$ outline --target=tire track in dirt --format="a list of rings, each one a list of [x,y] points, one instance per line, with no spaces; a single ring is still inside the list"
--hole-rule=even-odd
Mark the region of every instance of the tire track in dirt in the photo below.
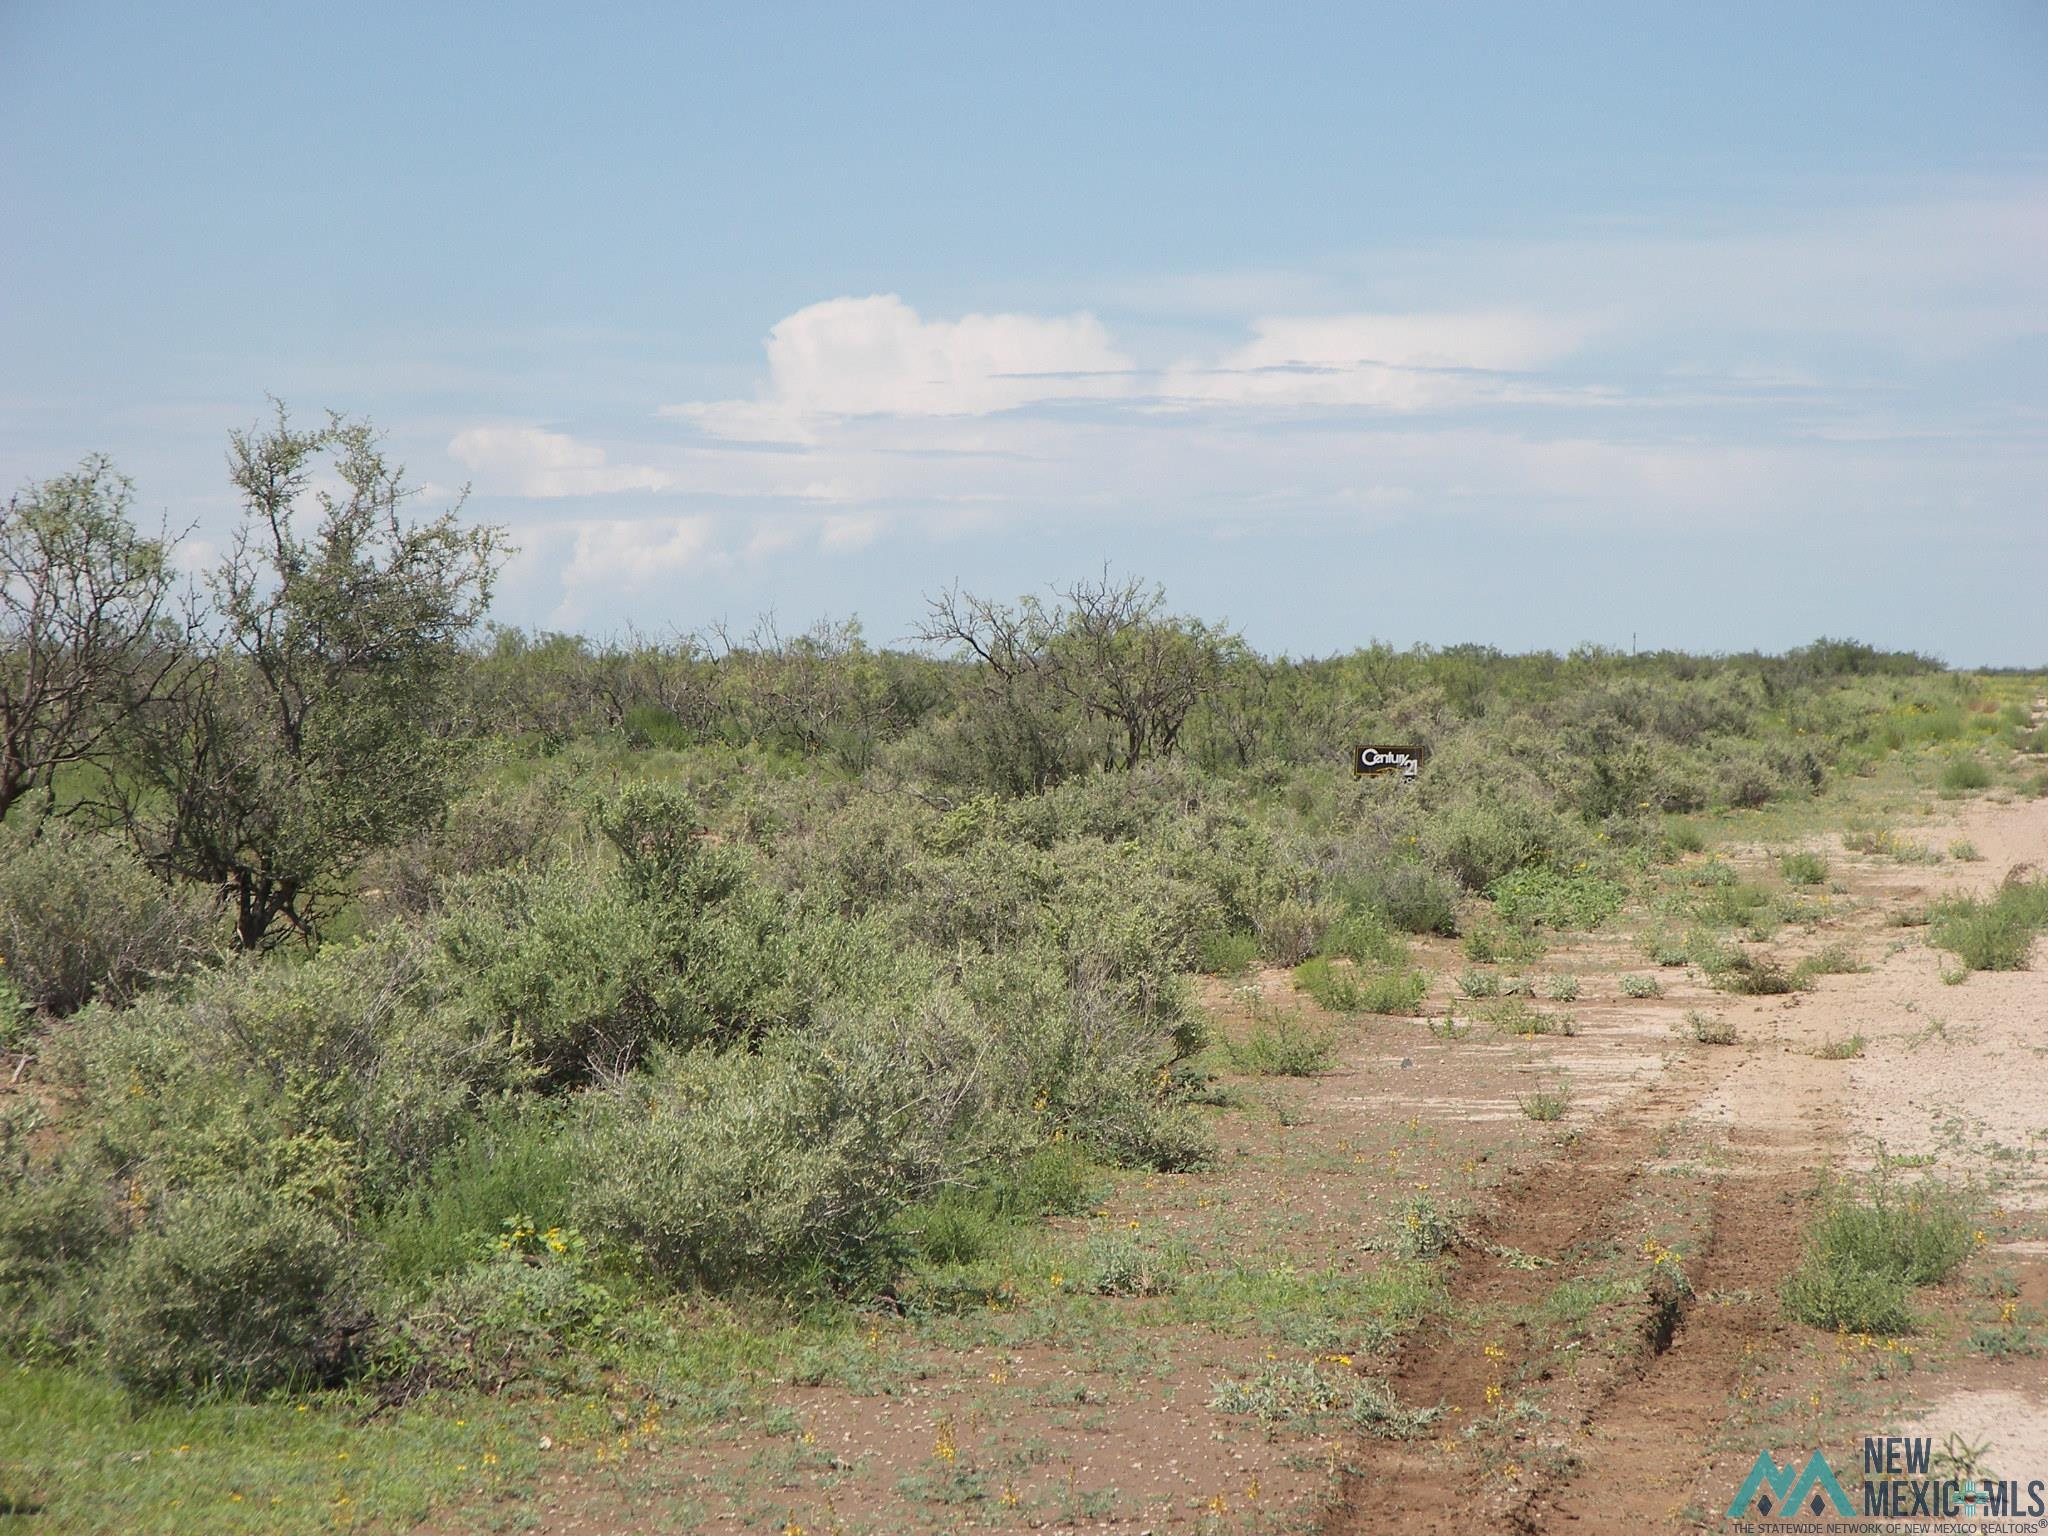
[[[1798,1261],[1813,1198],[1809,1176],[1785,1160],[1780,1166],[1787,1179],[1755,1165],[1721,1174],[1714,1183],[1707,1241],[1690,1275],[1697,1293],[1666,1349],[1639,1358],[1636,1369],[1594,1405],[1580,1426],[1575,1472],[1552,1487],[1537,1487],[1514,1514],[1515,1528],[1530,1532],[1635,1533],[1679,1527],[1687,1506],[1705,1496],[1700,1484],[1711,1459],[1711,1446],[1752,1361],[1781,1346],[1789,1328],[1778,1305],[1778,1285]],[[1778,1152],[1765,1134],[1753,1151]]]
[[[1599,1267],[1623,1241],[1637,1184],[1659,1157],[1664,1136],[1737,1067],[1737,1058],[1710,1055],[1691,1057],[1579,1139],[1565,1158],[1548,1160],[1520,1176],[1459,1258],[1451,1284],[1450,1322],[1405,1346],[1389,1378],[1399,1398],[1414,1407],[1443,1406],[1446,1438],[1367,1442],[1359,1447],[1318,1530],[1324,1536],[1371,1536],[1375,1533],[1459,1533],[1521,1526],[1533,1492],[1529,1482],[1487,1483],[1478,1453],[1455,1439],[1457,1428],[1491,1412],[1487,1390],[1505,1377],[1559,1383],[1558,1394],[1581,1425],[1622,1383],[1621,1370],[1560,1358],[1533,1334],[1526,1313],[1561,1280]],[[1484,1339],[1464,1325],[1474,1315],[1498,1315],[1501,1325]],[[1551,1262],[1539,1269],[1513,1259],[1517,1254]],[[1483,1352],[1489,1341],[1506,1351],[1498,1362]]]
[[[1813,1212],[1816,1172],[1850,1149],[1855,1072],[1815,1058],[1814,1046],[1897,1008],[1898,974],[1875,971],[1835,978],[1819,998],[1790,998],[1744,1050],[1680,1062],[1658,1085],[1613,1110],[1573,1163],[1543,1163],[1506,1191],[1485,1236],[1496,1245],[1556,1259],[1556,1269],[1518,1271],[1493,1252],[1462,1259],[1451,1284],[1453,1328],[1415,1342],[1392,1376],[1403,1402],[1461,1408],[1467,1424],[1499,1369],[1489,1370],[1468,1319],[1526,1305],[1621,1233],[1629,1197],[1673,1136],[1690,1142],[1708,1202],[1704,1234],[1684,1263],[1696,1295],[1667,1341],[1549,1390],[1552,1366],[1525,1328],[1512,1330],[1507,1359],[1568,1426],[1551,1423],[1551,1467],[1527,1466],[1514,1489],[1501,1488],[1468,1447],[1442,1442],[1366,1443],[1319,1528],[1326,1535],[1507,1530],[1551,1536],[1568,1530],[1586,1536],[1683,1529],[1727,1490],[1709,1487],[1714,1447],[1755,1364],[1799,1342],[1779,1307],[1778,1288],[1798,1262]],[[2048,802],[1973,808],[1970,830],[1990,855],[1981,874],[1956,870],[1948,887],[1996,885],[2000,870],[2031,869],[2048,823]],[[1887,912],[1926,894],[1920,884],[1880,881],[1879,901],[1855,926],[1866,943],[1880,936]]]

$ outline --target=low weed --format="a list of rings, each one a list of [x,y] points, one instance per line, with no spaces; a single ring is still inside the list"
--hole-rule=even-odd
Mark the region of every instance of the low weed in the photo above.
[[[1831,1192],[1809,1240],[1807,1255],[1784,1287],[1783,1299],[1789,1315],[1811,1326],[1859,1333],[1898,1334],[1912,1331],[1916,1323],[1910,1304],[1913,1288],[1940,1283],[1960,1265],[1970,1250],[1975,1198],[1970,1192],[1929,1180],[1905,1189],[1895,1186],[1889,1168],[1882,1165],[1865,1190],[1841,1189]]]
[[[1813,1054],[1817,1059],[1832,1060],[1860,1059],[1864,1054],[1866,1041],[1859,1031],[1825,1042],[1815,1048]]]
[[[1561,973],[1547,978],[1544,984],[1544,996],[1553,1001],[1568,1002],[1577,1000],[1580,993],[1580,984],[1577,976],[1567,973]]]
[[[1441,1408],[1413,1409],[1403,1406],[1384,1382],[1351,1374],[1348,1370],[1326,1372],[1320,1362],[1269,1363],[1250,1379],[1217,1383],[1209,1406],[1218,1413],[1251,1415],[1269,1426],[1311,1427],[1334,1421],[1358,1431],[1386,1438],[1413,1438],[1441,1415]]]
[[[1426,1260],[1439,1257],[1463,1240],[1463,1222],[1457,1207],[1426,1192],[1410,1198],[1405,1204],[1385,1245],[1401,1257],[1413,1260]]]
[[[1525,1117],[1540,1123],[1554,1123],[1564,1118],[1570,1107],[1569,1089],[1562,1085],[1555,1088],[1538,1090],[1523,1096],[1518,1103]]]
[[[1512,925],[1521,924],[1558,930],[1582,930],[1596,928],[1619,911],[1626,894],[1622,885],[1601,875],[1580,872],[1568,873],[1542,866],[1519,869],[1494,881],[1486,888],[1502,921]]]
[[[1245,1075],[1311,1077],[1327,1070],[1335,1055],[1335,1037],[1330,1031],[1314,1028],[1292,1013],[1285,1013],[1253,1027],[1241,1040],[1225,1042],[1225,1050],[1233,1069]]]
[[[1494,1005],[1483,1015],[1493,1027],[1504,1034],[1519,1036],[1557,1035],[1568,1036],[1577,1034],[1575,1022],[1569,1014],[1546,1014],[1534,1008],[1522,998],[1508,998]]]
[[[1829,867],[1826,858],[1818,852],[1799,851],[1785,854],[1780,861],[1780,872],[1789,883],[1800,886],[1819,886],[1828,879]]]
[[[1619,987],[1624,996],[1634,999],[1648,999],[1663,996],[1663,985],[1654,975],[1640,974],[1627,974],[1620,978]]]
[[[1185,1266],[1178,1257],[1117,1234],[1100,1234],[1089,1241],[1083,1285],[1097,1295],[1134,1298],[1166,1294],[1176,1289]]]
[[[1348,959],[1363,969],[1407,969],[1411,963],[1407,944],[1393,933],[1376,912],[1354,911],[1340,918],[1326,930],[1319,952],[1324,957]]]
[[[1672,935],[1660,933],[1652,938],[1645,946],[1646,953],[1657,966],[1670,968],[1681,967],[1691,962],[1691,954],[1685,941]]]
[[[1500,977],[1495,971],[1472,968],[1460,974],[1458,981],[1459,988],[1467,998],[1478,1000],[1498,996],[1500,989]]]
[[[1699,1043],[1713,1045],[1731,1045],[1737,1041],[1737,1032],[1734,1024],[1718,1015],[1711,1015],[1698,1010],[1688,1010],[1684,1017],[1684,1026],[1693,1039]]]
[[[1496,922],[1478,926],[1466,934],[1462,942],[1466,958],[1478,964],[1502,962],[1527,964],[1541,957],[1547,947],[1534,928],[1523,924],[1509,925]]]
[[[1427,991],[1428,975],[1418,969],[1362,971],[1354,967],[1340,968],[1320,955],[1299,965],[1294,972],[1294,984],[1314,998],[1318,1005],[1331,1012],[1349,1013],[1414,1014]]]
[[[1796,969],[1788,970],[1775,956],[1751,950],[1737,950],[1730,955],[1726,965],[1711,976],[1712,983],[1719,989],[1743,995],[1779,995],[1808,990],[1812,984],[1810,975],[1803,975]]]

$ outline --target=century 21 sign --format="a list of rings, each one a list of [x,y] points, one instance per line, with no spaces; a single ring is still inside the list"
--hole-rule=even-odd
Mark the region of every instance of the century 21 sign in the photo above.
[[[1357,745],[1351,748],[1351,763],[1354,776],[1398,775],[1402,778],[1412,780],[1418,778],[1420,766],[1427,756],[1427,748],[1410,745]]]

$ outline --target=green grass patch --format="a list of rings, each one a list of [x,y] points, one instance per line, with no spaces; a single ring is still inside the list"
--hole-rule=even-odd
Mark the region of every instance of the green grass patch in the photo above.
[[[1494,880],[1486,889],[1500,919],[1509,925],[1524,924],[1556,930],[1583,930],[1596,928],[1620,911],[1627,892],[1621,884],[1598,874],[1583,872],[1567,873],[1543,866],[1520,869]]]
[[[1198,942],[1197,967],[1202,973],[1214,975],[1237,975],[1249,970],[1259,957],[1259,943],[1256,935],[1247,930],[1216,928],[1204,932]]]
[[[1251,1076],[1313,1076],[1327,1069],[1335,1055],[1335,1037],[1330,1031],[1313,1027],[1292,1012],[1258,1023],[1240,1039],[1225,1043],[1225,1052],[1233,1069]]]
[[[1407,1331],[1442,1307],[1445,1297],[1437,1265],[1418,1262],[1388,1262],[1363,1274],[1303,1269],[1287,1264],[1261,1268],[1240,1267],[1191,1273],[1166,1304],[1173,1317],[1236,1335],[1252,1326],[1291,1345],[1324,1353],[1372,1354],[1388,1349]]]
[[[1558,1035],[1569,1036],[1577,1034],[1575,1022],[1569,1014],[1540,1012],[1521,997],[1506,998],[1485,1010],[1482,1015],[1498,1032],[1514,1036]]]
[[[1327,1011],[1345,1013],[1413,1014],[1428,991],[1428,974],[1414,968],[1368,971],[1336,965],[1319,955],[1295,968],[1294,983]]]
[[[1933,943],[1954,953],[1972,970],[2007,971],[2026,968],[2034,940],[2048,923],[2048,880],[2008,882],[1989,898],[1968,895],[1944,899],[1930,910],[1930,938]]]
[[[1989,768],[1980,760],[1974,757],[1962,757],[1951,760],[1943,769],[1938,780],[1940,789],[1946,794],[1961,794],[1987,788],[1993,781]]]
[[[1780,861],[1780,872],[1789,883],[1801,886],[1816,886],[1825,882],[1829,873],[1828,863],[1824,855],[1811,851],[1799,851],[1785,854]]]
[[[1789,1315],[1813,1327],[1875,1334],[1912,1332],[1917,1323],[1910,1304],[1914,1288],[1940,1283],[1961,1264],[1971,1249],[1975,1195],[1931,1180],[1904,1189],[1894,1184],[1888,1169],[1882,1169],[1865,1190],[1832,1191],[1811,1235],[1804,1261],[1786,1283],[1782,1297]]]
[[[588,1455],[583,1447],[616,1432],[603,1402],[564,1398],[540,1408],[501,1398],[433,1395],[365,1423],[373,1398],[353,1393],[139,1409],[113,1384],[75,1370],[11,1365],[0,1372],[0,1494],[16,1512],[39,1508],[38,1515],[0,1520],[0,1528],[37,1532],[203,1532],[207,1536],[282,1536],[359,1529],[407,1530],[441,1506],[489,1504],[534,1484],[544,1471],[539,1435],[549,1433],[563,1456]]]

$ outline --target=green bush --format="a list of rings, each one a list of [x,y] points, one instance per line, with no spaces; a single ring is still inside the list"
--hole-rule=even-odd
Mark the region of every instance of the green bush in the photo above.
[[[50,1052],[52,1074],[93,1106],[94,1143],[111,1169],[142,1168],[151,1189],[195,1189],[218,1182],[250,1182],[345,1219],[359,1199],[374,1202],[403,1186],[466,1128],[479,1102],[530,1081],[503,1039],[457,1012],[438,1007],[422,971],[419,941],[404,928],[391,928],[368,941],[332,944],[298,964],[248,957],[196,978],[184,999],[157,992],[119,1012],[96,1006],[82,1013]]]
[[[2048,881],[2010,881],[1989,898],[1966,895],[1944,899],[1933,906],[1929,919],[1930,939],[1938,946],[1952,951],[1971,969],[1993,971],[2024,969],[2036,937],[2048,923]]]
[[[116,1380],[141,1396],[239,1395],[330,1380],[346,1363],[360,1317],[346,1285],[352,1255],[338,1230],[324,1218],[247,1187],[225,1186],[173,1198],[145,1225],[112,1271],[104,1303],[103,1323],[109,1367]]]
[[[1330,1012],[1351,1013],[1364,1010],[1364,1001],[1361,974],[1351,967],[1339,968],[1323,957],[1318,956],[1305,961],[1294,969],[1292,980],[1296,988],[1309,994],[1319,1006]]]
[[[1117,1233],[1092,1235],[1087,1249],[1083,1285],[1095,1294],[1116,1297],[1139,1297],[1171,1293],[1178,1285],[1181,1266],[1175,1258]]]
[[[1813,886],[1825,882],[1829,872],[1828,862],[1822,854],[1810,851],[1796,851],[1784,855],[1780,860],[1780,872],[1786,880],[1795,885]]]
[[[1654,975],[1640,974],[1625,974],[1620,979],[1619,986],[1624,996],[1634,999],[1646,999],[1660,997],[1663,993],[1663,985]]]
[[[1417,863],[1399,863],[1378,872],[1362,887],[1366,902],[1396,928],[1414,934],[1457,935],[1459,891],[1454,880],[1435,868]]]
[[[1944,1281],[1971,1251],[1971,1197],[1959,1190],[1929,1182],[1902,1191],[1892,1186],[1888,1169],[1882,1169],[1866,1192],[1836,1191],[1830,1196],[1809,1240],[1807,1255],[1786,1284],[1784,1298],[1789,1313],[1810,1326],[1874,1333],[1902,1333],[1915,1326],[1908,1303],[1912,1288]]]
[[[198,965],[212,950],[215,926],[209,897],[192,887],[168,887],[109,836],[83,831],[59,820],[37,826],[0,828],[0,959],[24,1002],[47,1014],[67,1015],[98,997],[115,1006],[130,1001],[156,978],[175,976]]]
[[[1246,931],[1230,929],[1212,929],[1201,936],[1198,952],[1198,967],[1203,973],[1213,975],[1238,975],[1251,968],[1259,958],[1259,942],[1256,935]]]
[[[1316,953],[1335,914],[1326,904],[1287,894],[1262,904],[1252,915],[1262,957],[1272,964],[1286,966],[1296,965]]]
[[[517,783],[487,783],[452,801],[435,828],[404,845],[372,856],[358,880],[364,904],[372,920],[391,917],[415,917],[437,907],[448,884],[492,871],[549,864],[565,849],[582,840],[584,818],[575,811],[582,801],[565,770],[552,769]]]
[[[1708,969],[1712,984],[1723,990],[1744,995],[1778,995],[1807,990],[1812,986],[1810,976],[1795,969],[1788,971],[1775,956],[1755,951],[1735,950],[1726,954],[1724,963]]]
[[[107,1181],[81,1157],[30,1158],[30,1144],[43,1128],[42,1114],[32,1106],[18,1106],[0,1115],[0,1344],[24,1356],[48,1348],[64,1355],[88,1338],[96,1324],[96,1296],[102,1259],[115,1245],[120,1227]]]
[[[621,719],[621,731],[631,746],[676,751],[686,750],[695,740],[694,734],[672,711],[657,705],[638,705],[626,711]]]
[[[1797,1320],[1817,1328],[1856,1333],[1895,1335],[1911,1332],[1917,1323],[1910,1305],[1912,1287],[1897,1275],[1864,1269],[1848,1257],[1812,1255],[1786,1280],[1782,1295],[1787,1312]]]
[[[1462,972],[1458,978],[1458,985],[1465,996],[1474,1000],[1490,998],[1498,995],[1500,988],[1500,978],[1496,972],[1474,968]]]
[[[1500,920],[1511,925],[1528,924],[1560,930],[1578,930],[1596,928],[1619,911],[1626,894],[1621,884],[1594,873],[1566,873],[1548,869],[1523,870],[1497,880],[1488,889]]]
[[[1411,1015],[1418,1012],[1428,989],[1428,974],[1420,969],[1376,971],[1367,975],[1361,986],[1363,1005],[1366,1012],[1393,1015]]]
[[[1431,827],[1432,850],[1460,885],[1469,891],[1482,892],[1496,881],[1527,867],[1565,862],[1582,857],[1588,841],[1583,826],[1556,811],[1519,797],[1488,803],[1466,803],[1450,809]]]
[[[1987,767],[1976,757],[1954,758],[1944,767],[1939,777],[1939,786],[1944,793],[1959,794],[1986,788],[1992,783],[1992,775]]]
[[[1291,1013],[1254,1026],[1241,1040],[1229,1042],[1226,1048],[1232,1067],[1239,1072],[1254,1075],[1313,1076],[1327,1069],[1335,1053],[1335,1037],[1328,1031],[1311,1028]]]
[[[1320,953],[1324,956],[1349,959],[1362,968],[1397,968],[1409,965],[1408,948],[1376,913],[1369,911],[1352,911],[1332,923],[1323,936]]]
[[[842,1027],[824,1039],[772,1034],[755,1051],[697,1049],[671,1055],[591,1106],[589,1129],[580,1148],[578,1211],[587,1227],[631,1249],[653,1272],[678,1283],[791,1291],[854,1286],[873,1281],[895,1260],[882,1242],[899,1210],[928,1193],[944,1168],[947,1143],[972,1089],[964,1050],[935,1019],[920,1028]]]
[[[546,1378],[574,1345],[601,1333],[619,1309],[611,1293],[595,1280],[585,1240],[573,1228],[537,1226],[533,1218],[516,1214],[502,1222],[500,1236],[481,1257],[439,1279],[410,1305],[400,1306],[379,1341],[375,1370],[414,1391],[437,1386],[495,1393],[524,1378]]]

